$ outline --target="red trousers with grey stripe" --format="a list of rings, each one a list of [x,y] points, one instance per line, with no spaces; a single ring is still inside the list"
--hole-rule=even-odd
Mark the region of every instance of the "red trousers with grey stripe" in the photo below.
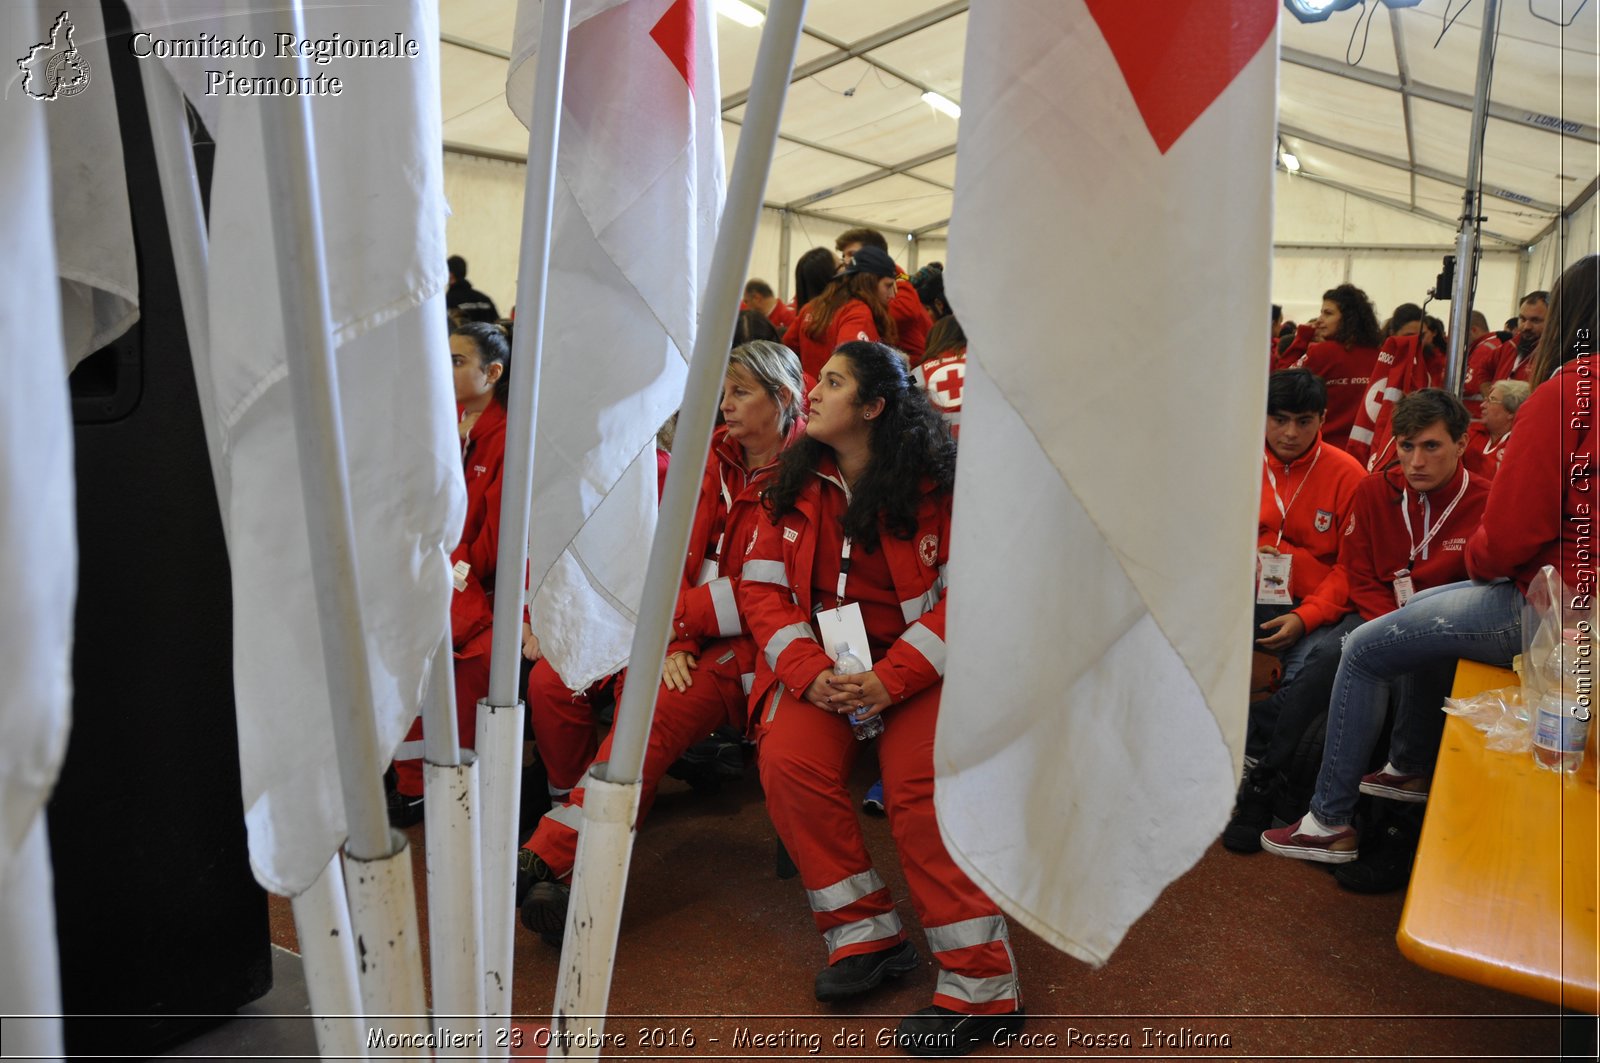
[[[769,701],[761,707],[759,761],[770,817],[797,867],[832,963],[848,956],[890,948],[906,937],[889,891],[873,867],[861,833],[854,800],[844,785],[858,746],[846,717],[813,707],[783,688],[775,707]],[[1022,1006],[1005,922],[997,906],[952,861],[940,837],[933,804],[933,744],[942,681],[886,711],[884,733],[878,740],[887,814],[914,907],[939,970],[933,1002],[961,1013],[998,1013]]]
[[[743,730],[748,713],[748,702],[740,674],[738,657],[729,648],[729,640],[718,640],[706,646],[687,690],[679,692],[660,687],[644,759],[638,820],[641,824],[652,803],[663,774],[688,748],[727,722]],[[567,802],[556,806],[544,816],[523,846],[537,853],[556,875],[564,879],[572,872],[581,823],[584,788],[573,789]],[[601,763],[609,759],[613,737],[607,735],[594,759]]]

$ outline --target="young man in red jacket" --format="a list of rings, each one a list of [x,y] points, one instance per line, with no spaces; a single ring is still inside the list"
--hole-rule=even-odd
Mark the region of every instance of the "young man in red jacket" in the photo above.
[[[928,331],[932,323],[931,318],[907,275],[896,266],[898,281],[888,312],[896,327],[896,347],[909,356],[912,365],[923,360]],[[856,250],[863,246],[874,247],[888,255],[889,250],[886,238],[877,230],[866,227],[849,229],[836,239],[836,247],[847,267],[851,264]]]
[[[1469,418],[1461,401],[1446,391],[1429,388],[1408,395],[1396,405],[1393,420],[1399,464],[1374,473],[1361,484],[1343,535],[1338,567],[1346,579],[1351,601],[1367,622],[1352,635],[1353,640],[1422,591],[1466,580],[1465,544],[1480,524],[1489,491],[1488,480],[1471,475],[1462,464]],[[1393,679],[1396,709],[1388,762],[1379,772],[1365,773],[1383,723],[1383,713],[1353,712],[1337,700],[1331,706],[1322,765],[1309,810],[1299,822],[1262,834],[1261,847],[1278,855],[1326,863],[1348,863],[1358,856],[1358,837],[1350,821],[1360,792],[1412,803],[1427,799],[1427,781],[1444,721],[1437,709],[1448,692],[1454,660],[1430,663]]]
[[[1232,818],[1221,836],[1225,847],[1238,852],[1258,852],[1260,833],[1271,825],[1271,812],[1281,781],[1280,774],[1308,721],[1327,704],[1342,637],[1358,623],[1349,610],[1343,576],[1336,567],[1342,529],[1365,471],[1353,457],[1321,439],[1328,394],[1320,378],[1302,368],[1273,373],[1269,385],[1258,526],[1257,645],[1281,657],[1283,675],[1278,691],[1251,706],[1245,749],[1246,770]]]

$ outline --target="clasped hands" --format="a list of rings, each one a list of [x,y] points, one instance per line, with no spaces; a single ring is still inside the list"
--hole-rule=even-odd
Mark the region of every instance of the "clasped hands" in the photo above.
[[[817,676],[803,694],[803,699],[822,710],[840,714],[856,713],[862,720],[877,715],[892,704],[892,699],[875,673],[870,671],[846,675],[837,675],[825,670]]]

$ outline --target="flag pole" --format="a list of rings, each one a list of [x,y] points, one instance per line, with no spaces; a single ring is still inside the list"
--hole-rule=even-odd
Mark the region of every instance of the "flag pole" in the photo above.
[[[285,333],[286,361],[323,654],[348,832],[345,850],[355,865],[347,879],[353,932],[366,946],[361,965],[364,1012],[385,1017],[388,1032],[420,1035],[413,1043],[425,1044],[428,1028],[410,864],[404,836],[389,831],[381,780],[383,768],[356,572],[357,558],[334,353],[320,202],[315,185],[317,167],[308,97],[301,96],[260,109],[264,156],[278,163],[267,168],[268,205]],[[300,0],[294,0],[272,18],[277,30],[305,40]],[[293,57],[294,76],[305,74],[305,58]]]
[[[474,1019],[484,1014],[483,933],[480,885],[482,875],[480,838],[476,821],[478,813],[478,778],[475,754],[459,749],[455,708],[452,639],[447,631],[433,654],[424,709],[425,839],[429,921],[429,951],[435,1032],[452,1017]]]
[[[737,151],[701,307],[674,447],[648,563],[647,576],[630,653],[629,676],[616,717],[610,762],[593,768],[584,803],[584,829],[580,831],[551,1033],[603,1033],[647,740],[690,529],[736,317],[806,7],[806,0],[775,0],[768,7]],[[568,1049],[571,1043],[598,1044],[599,1038],[552,1036],[549,1057],[594,1059],[594,1050]]]
[[[486,1015],[510,1017],[515,931],[515,878],[524,710],[518,685],[521,666],[521,633],[527,563],[535,431],[546,316],[548,274],[570,0],[544,0],[534,96],[531,116],[516,304],[522,315],[513,335],[513,357],[502,481],[502,501],[488,699],[479,702],[476,747],[480,758]]]
[[[1469,142],[1469,149],[1462,211],[1456,249],[1456,271],[1451,300],[1445,387],[1459,396],[1463,387],[1467,335],[1470,329],[1471,300],[1479,263],[1478,225],[1482,201],[1479,195],[1479,181],[1496,35],[1498,30],[1499,0],[1484,0],[1482,23]]]

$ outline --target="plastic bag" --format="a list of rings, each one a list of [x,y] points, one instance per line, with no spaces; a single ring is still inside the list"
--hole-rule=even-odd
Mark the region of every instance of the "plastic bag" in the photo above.
[[[1523,701],[1530,706],[1537,704],[1539,698],[1549,692],[1560,696],[1563,666],[1571,663],[1572,650],[1564,649],[1564,643],[1571,644],[1580,634],[1585,645],[1591,640],[1593,617],[1585,597],[1580,597],[1564,584],[1559,573],[1547,564],[1531,581],[1525,597],[1522,630],[1522,671]]]
[[[1486,735],[1485,747],[1493,750],[1525,754],[1530,750],[1532,737],[1528,710],[1522,687],[1508,687],[1483,691],[1466,698],[1447,698],[1443,708],[1446,713],[1462,717]]]

